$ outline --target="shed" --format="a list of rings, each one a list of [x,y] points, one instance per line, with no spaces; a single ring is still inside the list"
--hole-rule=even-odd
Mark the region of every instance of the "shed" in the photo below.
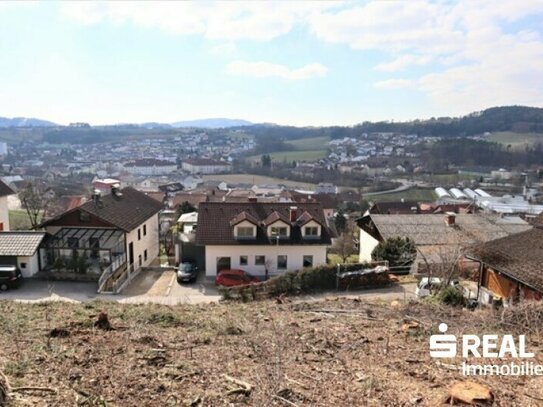
[[[41,258],[39,248],[46,234],[45,232],[17,231],[12,232],[0,232],[0,264],[7,265],[14,265],[18,266],[22,273],[23,277],[30,277],[37,273],[45,263],[44,259]]]

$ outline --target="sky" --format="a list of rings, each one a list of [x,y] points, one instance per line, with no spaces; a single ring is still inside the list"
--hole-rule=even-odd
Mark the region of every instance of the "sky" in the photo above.
[[[411,0],[366,2],[260,2],[44,2],[38,3],[0,2],[0,117],[36,117],[64,124],[77,121],[99,124],[161,122],[223,117],[301,126],[351,125],[368,120],[404,120],[463,115],[490,107],[515,104],[543,107],[543,0],[496,0],[426,1]]]

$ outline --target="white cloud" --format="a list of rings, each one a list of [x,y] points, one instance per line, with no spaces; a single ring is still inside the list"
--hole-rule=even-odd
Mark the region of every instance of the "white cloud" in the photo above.
[[[61,12],[64,17],[84,24],[94,24],[107,21],[117,24],[129,23],[146,28],[156,28],[174,35],[183,35],[200,34],[209,39],[228,41],[247,39],[267,41],[288,33],[298,24],[304,23],[307,17],[316,11],[337,6],[333,3],[285,2],[259,2],[247,1],[225,2],[174,2],[164,1],[142,2],[123,1],[102,3],[94,2],[73,2],[61,4]]]
[[[429,55],[423,56],[417,56],[408,54],[404,54],[399,56],[392,61],[376,65],[373,69],[384,72],[395,72],[406,68],[411,65],[425,65],[433,61],[433,57]]]
[[[257,78],[276,77],[289,80],[304,80],[316,77],[322,77],[326,75],[328,70],[324,65],[317,63],[309,64],[297,69],[291,69],[287,66],[283,65],[260,61],[251,62],[247,61],[238,60],[230,63],[227,68],[227,71],[230,75],[256,77]]]
[[[413,81],[406,79],[390,79],[386,80],[380,81],[374,83],[375,88],[388,89],[397,89],[410,87],[413,85]]]
[[[210,46],[209,52],[212,54],[219,56],[230,56],[236,53],[237,49],[236,43],[232,42],[226,42],[228,43],[223,43],[217,44],[211,47]]]

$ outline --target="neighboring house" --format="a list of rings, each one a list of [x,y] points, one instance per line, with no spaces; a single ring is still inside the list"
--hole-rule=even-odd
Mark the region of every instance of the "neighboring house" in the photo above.
[[[530,229],[530,225],[519,217],[502,217],[492,214],[459,214],[449,213],[444,215],[440,214],[403,214],[397,215],[369,214],[359,218],[357,222],[360,229],[359,262],[372,261],[371,254],[373,250],[380,242],[392,237],[402,237],[411,239],[417,247],[417,257],[412,267],[413,272],[417,272],[425,269],[427,265],[446,263],[454,263],[460,259],[465,248],[472,244],[485,242],[499,237],[503,237]]]
[[[195,232],[198,221],[198,212],[191,212],[189,213],[185,213],[181,215],[177,221],[179,228],[179,232],[185,234],[190,234]]]
[[[31,277],[38,272],[46,261],[45,252],[39,250],[41,244],[46,234],[43,232],[36,232],[23,231],[19,232],[0,232],[0,265],[16,265],[21,271],[24,278]]]
[[[9,219],[8,202],[8,197],[16,193],[7,185],[2,181],[0,181],[0,231],[9,231],[10,229]]]
[[[184,186],[180,183],[178,182],[174,182],[176,183],[171,183],[160,185],[158,186],[158,190],[168,195],[169,196],[175,195],[175,194],[184,190]]]
[[[131,174],[136,175],[157,175],[168,174],[177,171],[177,163],[163,160],[151,159],[138,159],[128,163],[124,164],[124,169]]]
[[[86,256],[89,260],[88,273],[95,273],[100,276],[98,290],[102,292],[119,292],[134,273],[144,266],[148,266],[159,254],[159,224],[158,215],[163,206],[160,202],[130,187],[119,190],[113,187],[110,194],[103,196],[96,195],[89,201],[80,206],[48,220],[41,225],[52,236],[47,243],[47,267],[51,268],[58,262],[58,258],[68,258]]]
[[[320,194],[337,194],[338,192],[338,187],[333,184],[329,183],[320,183],[315,186],[315,193]]]
[[[205,252],[203,247],[195,245],[195,240],[198,218],[198,212],[183,213],[177,221],[179,232],[176,241],[177,243],[175,247],[175,259],[176,263],[187,261],[193,261],[197,263],[198,267],[204,267]]]
[[[417,201],[403,201],[377,202],[370,207],[369,212],[372,214],[415,214],[420,212],[419,205]]]
[[[256,202],[234,203],[209,202],[200,204],[196,234],[196,244],[205,247],[205,261],[206,277],[214,278],[221,269],[242,269],[258,276],[272,275],[294,270],[325,264],[327,248],[331,242],[331,235],[320,204],[316,203],[299,204],[295,206],[291,203],[268,203]]]
[[[232,167],[229,163],[210,159],[187,159],[182,162],[182,169],[186,171],[191,174],[214,174],[230,172]]]
[[[198,176],[188,175],[188,176],[181,178],[180,182],[183,186],[185,190],[192,190],[196,189],[200,185],[204,183],[203,179],[202,178]]]
[[[466,257],[479,263],[478,297],[480,302],[486,304],[502,300],[505,304],[524,299],[534,299],[539,300],[543,299],[543,223],[529,230],[483,243],[472,247],[467,250]]]
[[[93,188],[103,194],[109,194],[112,188],[113,187],[118,185],[119,186],[121,185],[121,181],[117,179],[109,178],[104,178],[102,179],[98,178],[94,178],[92,182]]]

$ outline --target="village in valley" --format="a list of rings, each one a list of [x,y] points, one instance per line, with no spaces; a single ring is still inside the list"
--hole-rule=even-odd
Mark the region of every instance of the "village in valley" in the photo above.
[[[0,2],[0,290],[0,407],[62,406],[93,407],[446,407],[542,407],[543,399],[543,0],[293,1],[180,1]]]

